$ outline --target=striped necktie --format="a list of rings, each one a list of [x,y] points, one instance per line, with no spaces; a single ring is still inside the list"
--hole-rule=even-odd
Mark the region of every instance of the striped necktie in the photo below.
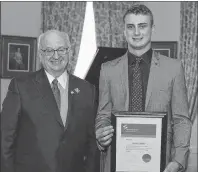
[[[58,87],[58,80],[56,79],[54,79],[52,83],[52,90],[57,104],[59,111],[60,109],[60,101],[61,103],[60,96],[60,91]]]

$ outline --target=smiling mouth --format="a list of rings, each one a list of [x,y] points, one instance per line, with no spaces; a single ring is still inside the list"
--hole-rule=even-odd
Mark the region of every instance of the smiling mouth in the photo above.
[[[135,41],[137,41],[137,42],[142,40],[144,38],[131,38]]]
[[[56,61],[51,61],[52,64],[60,64],[62,60],[58,60]]]

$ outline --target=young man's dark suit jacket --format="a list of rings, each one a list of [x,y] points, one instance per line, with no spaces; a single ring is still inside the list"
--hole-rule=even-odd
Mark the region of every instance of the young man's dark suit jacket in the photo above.
[[[20,77],[12,80],[9,86],[7,95],[3,104],[2,117],[2,140],[1,145],[2,163],[2,172],[84,172],[94,172],[94,163],[96,147],[95,134],[94,130],[95,110],[94,104],[95,100],[95,90],[93,86],[87,82],[69,74],[69,78],[68,82],[69,86],[68,91],[68,110],[66,126],[63,125],[56,102],[46,75],[43,69],[40,70],[25,77]]]

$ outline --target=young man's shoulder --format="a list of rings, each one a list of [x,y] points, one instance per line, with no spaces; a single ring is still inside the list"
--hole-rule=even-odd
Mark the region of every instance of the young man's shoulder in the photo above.
[[[159,54],[160,65],[167,66],[167,67],[171,67],[180,66],[181,62],[181,60],[172,58],[170,57],[164,56],[166,55]]]

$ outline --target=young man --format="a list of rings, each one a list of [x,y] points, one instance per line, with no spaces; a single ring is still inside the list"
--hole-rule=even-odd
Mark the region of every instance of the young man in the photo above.
[[[127,11],[123,18],[124,22],[124,34],[128,44],[128,50],[126,54],[121,57],[109,62],[103,64],[101,68],[99,88],[99,103],[98,112],[96,120],[96,136],[100,150],[103,151],[104,165],[103,171],[110,172],[110,146],[114,130],[111,124],[111,111],[129,111],[136,112],[140,111],[155,112],[168,112],[168,122],[167,143],[171,143],[167,145],[167,166],[164,172],[175,172],[184,170],[186,166],[189,148],[191,128],[191,124],[188,117],[188,112],[187,93],[185,85],[184,73],[181,62],[178,60],[172,59],[155,52],[151,48],[151,38],[154,27],[154,22],[152,13],[145,5],[135,5]]]
[[[70,59],[69,51],[70,47],[69,37],[66,33],[55,30],[50,30],[41,35],[38,42],[38,49],[43,69],[23,77],[14,78],[10,84],[7,95],[3,104],[3,108],[1,118],[2,126],[1,130],[2,134],[1,149],[1,153],[2,159],[1,163],[3,172],[75,172],[79,171],[84,172],[94,172],[95,153],[97,148],[96,145],[94,128],[95,118],[95,113],[94,108],[95,90],[93,86],[87,82],[76,77],[68,73],[67,70]]]

